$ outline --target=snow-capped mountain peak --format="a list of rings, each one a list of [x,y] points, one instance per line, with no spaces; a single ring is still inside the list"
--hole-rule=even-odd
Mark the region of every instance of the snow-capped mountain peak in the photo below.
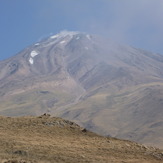
[[[69,31],[63,30],[65,31],[62,31],[59,33],[51,36],[50,38],[52,39],[56,39],[63,38],[67,36],[70,36],[71,38],[75,35],[80,33],[81,32],[73,31]]]
[[[41,114],[47,111],[71,119],[77,120],[86,127],[98,133],[108,135],[117,136],[123,138],[128,138],[134,140],[140,140],[145,143],[148,139],[155,143],[157,140],[159,146],[162,141],[163,134],[161,129],[163,125],[162,121],[163,113],[162,107],[163,103],[163,56],[128,46],[120,45],[108,39],[102,38],[98,36],[80,32],[75,32],[63,31],[59,33],[43,40],[25,49],[15,56],[4,61],[0,62],[0,114],[9,116],[14,115],[14,116],[21,115]],[[154,134],[158,135],[153,137]]]

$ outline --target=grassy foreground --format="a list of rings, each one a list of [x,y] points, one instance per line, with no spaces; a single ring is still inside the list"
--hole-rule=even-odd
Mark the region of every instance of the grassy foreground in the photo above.
[[[17,118],[5,117],[0,117],[0,162],[5,163],[46,163],[65,162],[69,163],[86,162],[109,163],[159,163],[163,162],[163,150],[160,150],[153,147],[147,147],[143,145],[133,142],[121,140],[113,138],[108,138],[97,135],[86,130],[74,123],[60,118],[52,117],[48,115],[43,115],[39,117],[21,117]]]

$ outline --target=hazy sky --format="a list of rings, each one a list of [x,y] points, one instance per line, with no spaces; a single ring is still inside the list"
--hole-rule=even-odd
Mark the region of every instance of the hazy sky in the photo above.
[[[14,55],[29,45],[43,38],[52,34],[55,34],[62,30],[67,30],[80,31],[98,34],[105,36],[117,41],[150,51],[163,54],[163,0],[0,0],[0,61]]]

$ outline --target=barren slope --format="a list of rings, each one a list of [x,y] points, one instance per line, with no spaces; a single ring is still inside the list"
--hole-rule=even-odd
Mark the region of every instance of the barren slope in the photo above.
[[[70,120],[74,120],[78,123],[95,132],[104,135],[108,135],[116,137],[135,141],[149,145],[157,146],[158,147],[163,148],[163,120],[162,122],[163,113],[162,109],[163,103],[163,83],[151,83],[149,84],[141,85],[133,87],[128,88],[115,93],[108,93],[110,92],[106,86],[103,90],[101,89],[95,93],[90,94],[89,96],[84,98],[75,105],[70,107],[71,108],[62,109],[59,115],[66,118],[68,117]]]
[[[4,117],[0,117],[0,158],[2,163],[9,161],[9,160],[14,162],[24,160],[24,162],[33,163],[41,162],[42,163],[67,162],[95,162],[100,163],[104,162],[117,163],[127,162],[140,163],[158,163],[163,161],[163,154],[161,150],[151,147],[147,147],[133,142],[120,140],[118,139],[102,137],[88,131],[83,130],[80,126],[72,122],[58,118],[46,116],[42,116],[38,117],[22,117],[18,118]]]
[[[13,57],[4,61],[0,61],[0,114],[8,116],[37,115],[47,112],[56,116],[60,116],[77,122],[89,129],[100,134],[115,136],[121,138],[133,140],[143,143],[163,148],[163,120],[162,122],[163,112],[162,106],[163,100],[163,56],[124,45],[120,45],[110,40],[101,38],[96,36],[78,32],[62,32],[28,47]]]

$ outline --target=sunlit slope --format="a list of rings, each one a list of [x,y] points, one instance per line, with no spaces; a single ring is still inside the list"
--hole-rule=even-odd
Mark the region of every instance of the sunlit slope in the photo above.
[[[147,144],[156,146],[163,147],[163,138],[162,134],[163,120],[162,122],[163,112],[162,108],[163,104],[163,83],[151,83],[149,84],[136,86],[113,93],[109,93],[108,87],[93,92],[88,95],[75,105],[68,108],[69,109],[62,110],[59,115],[64,117],[68,117],[69,119],[74,120],[83,125],[87,128],[100,134],[107,135],[115,136],[120,138],[133,140]]]
[[[17,118],[5,117],[0,117],[0,161],[3,163],[6,161],[10,162],[39,163],[70,162],[74,163],[79,162],[95,162],[99,163],[112,162],[118,163],[123,162],[130,163],[128,162],[139,163],[161,163],[163,158],[162,153],[163,151],[153,147],[149,147],[133,142],[99,136],[84,129],[74,123],[60,118],[52,117],[52,118],[47,115],[36,117],[21,117]]]
[[[161,55],[138,49],[125,45],[121,45],[110,40],[97,36],[84,33],[65,31],[45,39],[36,44],[31,45],[13,57],[0,62],[0,114],[8,116],[33,115],[39,115],[46,112],[58,116],[62,116],[68,119],[76,121],[93,131],[105,135],[111,135],[144,143],[162,147],[163,127],[162,119],[163,115],[162,102],[163,92],[162,94],[163,72],[163,56]]]

